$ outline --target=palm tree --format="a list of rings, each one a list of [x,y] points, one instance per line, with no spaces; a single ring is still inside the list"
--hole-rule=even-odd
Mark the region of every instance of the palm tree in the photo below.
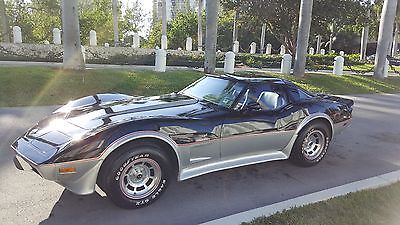
[[[79,13],[78,8],[78,0],[62,0],[62,14],[63,36],[63,45],[64,49],[63,60],[63,67],[66,69],[84,69],[85,65],[82,53],[80,35],[79,16],[78,18]]]
[[[4,42],[8,43],[10,42],[9,33],[9,29],[8,20],[5,9],[5,4],[4,0],[0,0],[0,21],[1,19],[0,26],[0,42],[1,40]]]
[[[313,0],[301,0],[300,10],[299,17],[299,22],[297,40],[296,55],[295,59],[294,74],[296,76],[304,76],[305,73],[306,57],[308,47],[309,37],[311,25],[312,16]]]
[[[398,0],[385,0],[382,10],[379,31],[376,56],[375,63],[374,77],[379,79],[383,79],[385,75],[386,58],[390,51],[391,46],[390,46],[392,38],[395,18],[396,16],[397,4]]]
[[[119,44],[119,38],[118,21],[118,0],[112,0],[112,5],[113,23],[114,41],[114,45],[116,48]]]
[[[198,51],[202,51],[203,40],[203,36],[202,19],[203,4],[203,0],[198,0]]]
[[[162,0],[162,35],[167,35],[167,15],[166,0]]]
[[[217,34],[217,24],[219,5],[219,0],[206,0],[206,29],[205,52],[205,58],[204,69],[205,73],[207,73],[211,74],[215,72],[216,62],[216,56]]]

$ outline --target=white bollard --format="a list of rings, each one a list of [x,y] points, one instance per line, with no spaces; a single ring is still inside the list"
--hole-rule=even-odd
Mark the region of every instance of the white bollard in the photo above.
[[[336,56],[338,57],[335,57],[334,65],[333,74],[336,75],[340,76],[343,75],[344,63],[344,57],[340,56]]]
[[[384,69],[384,78],[387,78],[389,73],[389,68],[390,66],[389,61],[387,58],[386,61]]]
[[[186,40],[186,51],[192,51],[193,45],[193,41],[191,37],[188,37]]]
[[[256,52],[257,44],[254,42],[253,41],[250,45],[250,54],[255,54]]]
[[[133,37],[133,41],[132,46],[134,48],[140,48],[140,38],[139,34],[135,32],[133,35],[132,39]]]
[[[104,46],[105,47],[109,47],[110,46],[109,43],[105,43]]]
[[[271,44],[267,44],[266,50],[266,54],[269,55],[273,54],[272,53],[272,45]]]
[[[320,52],[321,55],[325,55],[326,53],[325,49],[321,49]]]
[[[161,49],[162,49],[166,50],[168,47],[168,43],[167,36],[166,35],[162,35],[161,40]]]
[[[230,51],[225,54],[224,69],[224,73],[231,74],[235,73],[234,72],[235,62],[235,53]]]
[[[158,49],[156,50],[155,65],[155,71],[158,72],[165,72],[166,70],[166,50],[162,49]]]
[[[233,45],[233,52],[235,53],[239,53],[239,49],[240,45],[239,41],[235,41]]]
[[[92,30],[89,32],[89,45],[92,46],[97,46],[97,35],[96,31]]]
[[[309,50],[309,55],[314,55],[315,54],[315,50],[312,46]]]
[[[285,55],[286,53],[286,49],[284,45],[281,45],[280,50],[280,55]]]
[[[53,44],[57,45],[61,45],[62,41],[61,40],[61,30],[58,28],[54,28],[53,31]]]
[[[290,75],[291,71],[292,61],[292,56],[289,54],[284,54],[282,58],[281,65],[281,73],[283,74]]]
[[[345,52],[344,51],[340,51],[339,53],[341,57],[342,55],[342,58],[345,54]]]
[[[180,47],[179,46],[177,50],[179,51],[182,51],[182,48]]]
[[[22,42],[22,32],[20,27],[18,26],[14,26],[13,29],[13,40],[14,44],[21,44]]]
[[[44,43],[45,45],[49,45],[51,43],[47,40],[45,40]]]

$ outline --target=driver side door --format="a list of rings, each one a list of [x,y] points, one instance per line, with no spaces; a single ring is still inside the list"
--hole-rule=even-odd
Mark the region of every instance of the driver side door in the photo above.
[[[250,87],[247,93],[248,96],[244,96],[243,104],[242,110],[237,110],[224,119],[221,132],[221,161],[258,155],[273,154],[280,155],[294,134],[295,130],[289,127],[282,126],[282,120],[289,118],[294,113],[299,110],[295,105],[291,104],[285,91],[276,87],[272,84],[257,84],[256,86]]]

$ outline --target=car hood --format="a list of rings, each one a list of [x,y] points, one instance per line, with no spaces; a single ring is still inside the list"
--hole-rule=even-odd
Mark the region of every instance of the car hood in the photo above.
[[[40,163],[49,159],[62,149],[75,140],[80,140],[93,135],[113,126],[132,121],[155,118],[191,118],[196,114],[200,112],[213,110],[212,108],[201,103],[197,100],[189,97],[177,94],[172,94],[160,96],[146,97],[135,97],[118,94],[104,94],[98,95],[90,96],[73,101],[57,110],[50,116],[39,122],[13,144],[13,147],[21,154],[26,156],[36,163]]]

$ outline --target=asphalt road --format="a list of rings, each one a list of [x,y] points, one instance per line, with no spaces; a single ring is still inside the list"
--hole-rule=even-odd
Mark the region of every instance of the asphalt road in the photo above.
[[[33,173],[21,172],[15,169],[12,162],[12,153],[8,147],[11,141],[37,120],[51,111],[55,107],[23,108],[10,108],[0,109],[0,224],[116,224],[154,224],[173,225],[186,224],[197,224],[247,210],[256,208],[292,198],[400,169],[400,94],[395,95],[367,95],[355,97],[356,103],[353,124],[334,140],[325,159],[317,167],[307,168],[299,168],[286,161],[260,164],[210,174],[179,183],[173,183],[160,199],[149,207],[137,210],[123,210],[114,206],[106,199],[97,194],[86,196],[73,195],[56,184],[42,179]]]

